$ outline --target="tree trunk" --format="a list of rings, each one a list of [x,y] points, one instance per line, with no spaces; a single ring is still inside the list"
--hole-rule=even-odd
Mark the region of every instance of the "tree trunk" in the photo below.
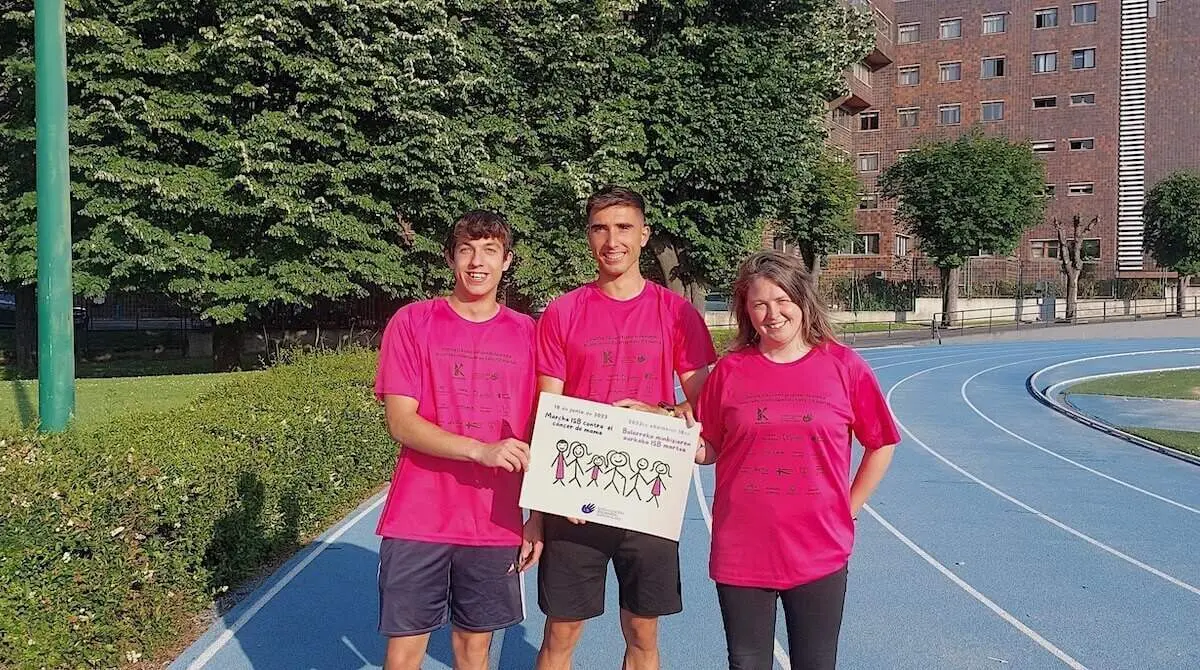
[[[1186,310],[1186,301],[1189,276],[1181,273],[1177,276],[1176,299],[1176,306],[1179,316],[1183,316]]]
[[[662,237],[654,237],[650,243],[661,270],[666,286],[673,291],[690,299],[691,301],[691,293],[679,275],[679,257],[674,245],[670,240]]]
[[[811,246],[803,245],[800,248],[802,258],[809,272],[811,284],[815,287],[819,285],[819,278],[821,270],[820,255],[816,254],[814,249]]]
[[[685,295],[701,315],[704,315],[706,311],[706,301],[707,291],[705,286],[697,282],[690,282],[686,284],[686,291]]]
[[[1066,273],[1067,285],[1066,308],[1066,320],[1073,321],[1076,317],[1079,277],[1081,270],[1077,267],[1068,269]]]
[[[695,280],[683,278],[680,269],[679,254],[672,241],[662,237],[652,239],[651,245],[666,285],[669,289],[686,298],[703,315],[705,311],[707,287]]]
[[[245,323],[239,323],[219,325],[215,327],[213,334],[213,367],[215,372],[227,372],[236,370],[240,365],[245,329]]]
[[[942,327],[949,327],[953,325],[960,319],[960,315],[956,314],[958,307],[958,287],[960,268],[952,268],[940,267],[942,296]]]
[[[36,374],[35,355],[37,347],[37,320],[36,287],[31,284],[18,285],[14,291],[15,303],[15,344],[16,364],[18,375],[25,377],[31,377]]]

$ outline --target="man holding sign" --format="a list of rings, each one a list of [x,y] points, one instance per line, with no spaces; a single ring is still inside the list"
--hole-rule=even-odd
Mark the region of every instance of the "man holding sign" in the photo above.
[[[389,434],[403,446],[377,529],[381,539],[379,573],[379,631],[387,637],[386,670],[420,669],[430,633],[450,623],[456,668],[478,670],[487,668],[491,633],[523,621],[524,605],[521,573],[536,562],[540,548],[539,524],[525,525],[518,498],[529,457],[528,437],[535,390],[533,320],[497,303],[497,286],[512,260],[513,233],[502,215],[480,211],[464,214],[449,232],[444,255],[454,272],[455,287],[451,294],[405,305],[390,319],[382,340],[375,392],[384,403]]]
[[[703,317],[686,299],[642,277],[639,266],[640,253],[650,239],[642,196],[628,188],[608,187],[589,198],[586,211],[587,239],[598,268],[598,279],[551,301],[537,326],[538,389],[544,393],[680,416],[675,400],[674,377],[678,375],[688,402],[693,405],[716,353]],[[534,512],[530,521],[542,520],[544,545],[538,577],[539,605],[547,617],[544,639],[538,658],[538,670],[568,669],[585,620],[603,614],[608,564],[611,560],[619,583],[622,628],[627,644],[624,667],[633,670],[659,668],[657,617],[682,611],[678,541],[603,523]],[[579,445],[565,444],[552,470],[527,475],[557,478],[560,464],[563,484],[621,491],[623,497],[637,496],[651,510],[666,486],[686,487],[686,483],[671,484],[665,463],[633,460],[620,448],[594,454],[582,440]],[[637,426],[627,419],[623,428],[632,439],[660,443],[661,425]],[[564,425],[583,425],[589,419],[584,408],[570,408],[565,401],[560,419]]]

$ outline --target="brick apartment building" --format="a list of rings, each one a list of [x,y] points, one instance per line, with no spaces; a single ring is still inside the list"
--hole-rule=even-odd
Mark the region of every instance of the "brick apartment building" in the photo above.
[[[875,49],[848,74],[849,94],[831,103],[830,139],[855,165],[863,185],[855,243],[826,259],[826,272],[901,280],[937,276],[930,264],[920,258],[917,240],[894,224],[890,203],[878,197],[876,177],[919,140],[953,137],[978,123],[986,132],[1029,141],[1046,164],[1048,204],[1045,221],[1025,235],[1013,257],[993,257],[984,250],[969,265],[963,283],[986,280],[1015,283],[1059,279],[1058,246],[1052,220],[1099,216],[1099,224],[1087,236],[1085,251],[1091,258],[1090,274],[1097,280],[1164,276],[1142,252],[1141,209],[1146,191],[1176,168],[1200,168],[1200,113],[1188,98],[1200,65],[1200,0],[871,0],[877,31]]]

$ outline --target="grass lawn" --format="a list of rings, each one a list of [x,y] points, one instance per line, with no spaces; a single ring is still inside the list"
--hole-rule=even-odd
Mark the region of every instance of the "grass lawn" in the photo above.
[[[1093,380],[1071,386],[1068,393],[1075,394],[1097,394],[1169,399],[1181,399],[1200,400],[1200,369],[1123,375]]]
[[[1158,443],[1193,455],[1200,456],[1200,432],[1177,431],[1153,428],[1131,427],[1121,429],[1127,432]]]
[[[136,411],[158,411],[184,405],[229,377],[229,374],[185,374],[164,376],[99,378],[79,379],[76,384],[76,397],[75,426],[84,427],[104,420],[115,415]],[[0,433],[34,427],[37,419],[38,387],[36,380],[0,381]],[[252,372],[232,374],[256,374]]]

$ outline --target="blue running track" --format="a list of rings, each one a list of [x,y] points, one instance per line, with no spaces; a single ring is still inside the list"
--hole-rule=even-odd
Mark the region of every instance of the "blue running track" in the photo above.
[[[903,440],[889,474],[860,519],[841,642],[840,668],[872,670],[1053,668],[1195,670],[1200,665],[1200,467],[1096,431],[1035,401],[1024,385],[1034,372],[1063,363],[1038,377],[1041,388],[1066,379],[1117,371],[1200,365],[1200,338],[955,344],[861,350],[875,370],[902,427]],[[290,562],[179,657],[171,669],[227,668],[344,670],[382,667],[384,642],[375,631],[378,538],[372,534],[382,498],[375,497]],[[662,621],[661,644],[664,669],[727,668],[716,592],[706,573],[713,473],[704,467],[696,473],[681,540],[685,612]],[[544,620],[536,604],[536,575],[526,574],[527,621],[496,636],[492,667],[513,670],[532,668]],[[576,668],[619,668],[623,644],[618,623],[614,580],[610,581],[608,613],[587,625],[576,656]],[[425,669],[440,670],[453,666],[447,631],[433,639]],[[781,613],[777,633],[777,667],[788,668]]]

